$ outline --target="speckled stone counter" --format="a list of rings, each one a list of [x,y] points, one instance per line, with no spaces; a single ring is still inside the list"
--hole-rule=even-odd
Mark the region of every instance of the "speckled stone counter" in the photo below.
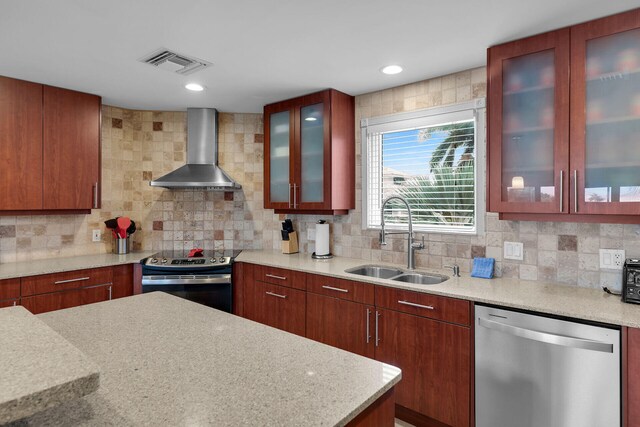
[[[105,267],[117,265],[137,263],[144,258],[150,256],[155,252],[137,252],[124,255],[106,254],[85,255],[72,257],[56,258],[37,260],[22,262],[0,264],[0,280],[19,277],[23,277],[83,269]]]
[[[0,424],[16,420],[70,400],[74,400],[93,392],[99,387],[99,368],[75,347],[35,316],[22,307],[0,308]]]
[[[277,251],[264,250],[242,251],[236,261],[283,268],[398,288],[463,299],[484,303],[612,324],[640,328],[640,305],[627,304],[622,302],[619,296],[609,295],[598,289],[589,289],[558,284],[508,278],[484,279],[471,278],[467,272],[459,278],[453,277],[443,283],[435,285],[422,285],[399,282],[385,279],[378,279],[346,273],[345,270],[364,264],[393,265],[387,263],[367,261],[360,259],[338,257],[328,260],[313,260],[309,254],[299,254],[285,255]],[[450,271],[427,269],[422,271],[452,276]],[[406,266],[392,265],[404,269]]]
[[[101,368],[101,387],[97,392],[84,398],[45,411],[21,422],[22,425],[87,426],[117,425],[122,426],[138,425],[293,426],[325,426],[344,425],[400,381],[400,369],[166,294],[157,292],[43,314],[37,316],[94,360]]]

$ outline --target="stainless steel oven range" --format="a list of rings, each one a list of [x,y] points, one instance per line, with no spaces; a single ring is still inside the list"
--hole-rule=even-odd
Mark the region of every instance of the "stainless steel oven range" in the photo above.
[[[142,260],[142,293],[161,291],[227,312],[232,312],[232,264],[239,251],[218,251],[209,253],[205,252],[203,256],[189,257],[181,253],[171,252],[161,252]]]

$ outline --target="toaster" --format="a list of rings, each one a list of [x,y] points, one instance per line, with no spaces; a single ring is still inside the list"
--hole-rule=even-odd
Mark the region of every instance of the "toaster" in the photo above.
[[[634,259],[630,258],[625,260],[623,269],[622,301],[629,303],[633,303],[640,304],[640,259]]]

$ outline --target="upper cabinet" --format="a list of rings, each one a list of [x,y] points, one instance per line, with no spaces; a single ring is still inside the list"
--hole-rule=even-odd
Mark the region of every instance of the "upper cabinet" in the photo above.
[[[274,209],[276,213],[345,214],[355,207],[355,131],[354,98],[335,90],[327,90],[317,93],[264,106],[265,146],[264,167],[265,173],[264,188],[266,209]]]
[[[493,47],[488,50],[489,126],[488,156],[489,168],[488,192],[489,210],[500,213],[503,219],[591,222],[640,222],[640,176],[637,172],[640,162],[640,153],[637,149],[640,138],[640,9]]]
[[[59,213],[89,211],[100,206],[100,119],[101,99],[97,96],[4,77],[0,77],[0,166],[0,214],[37,214],[45,211]]]

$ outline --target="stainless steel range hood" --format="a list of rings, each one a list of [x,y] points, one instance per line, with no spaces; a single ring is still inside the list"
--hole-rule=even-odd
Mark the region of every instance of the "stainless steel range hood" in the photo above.
[[[241,185],[235,181],[217,166],[218,132],[218,111],[211,108],[187,108],[187,164],[170,173],[150,182],[151,186],[161,187],[173,189],[202,188],[209,190],[231,191],[241,189]]]

